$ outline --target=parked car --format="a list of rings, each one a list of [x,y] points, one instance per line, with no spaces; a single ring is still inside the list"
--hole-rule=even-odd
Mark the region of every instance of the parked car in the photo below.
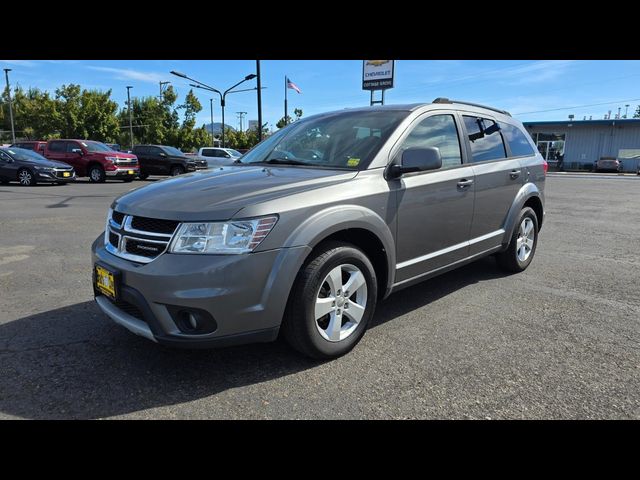
[[[208,147],[199,148],[198,156],[206,158],[209,166],[231,165],[236,160],[242,156],[242,154],[236,150],[228,148]]]
[[[101,142],[85,140],[65,139],[47,141],[44,156],[49,159],[66,163],[74,167],[77,176],[84,177],[89,177],[90,181],[100,183],[104,182],[107,178],[120,179],[126,182],[132,181],[139,174],[138,161],[135,155],[119,152],[115,152]]]
[[[25,186],[32,186],[38,183],[50,183],[65,184],[75,180],[74,168],[64,163],[48,160],[38,153],[30,149],[9,147],[7,148],[0,148],[0,183],[6,184],[12,181],[16,181]]]
[[[35,151],[43,156],[47,141],[21,141],[13,144],[9,147],[27,149]]]
[[[207,168],[207,161],[190,158],[178,149],[170,146],[156,145],[135,145],[132,152],[137,156],[140,163],[140,179],[145,179],[150,175],[169,175],[174,176]]]
[[[622,163],[615,157],[602,157],[595,163],[594,172],[622,172]]]
[[[207,347],[274,340],[280,331],[294,348],[314,358],[333,358],[348,352],[360,340],[373,315],[377,301],[401,289],[486,256],[495,255],[498,265],[509,272],[522,272],[532,263],[544,217],[543,196],[547,165],[521,123],[502,110],[438,98],[433,103],[359,108],[312,116],[286,126],[247,153],[238,164],[183,178],[172,179],[132,191],[114,200],[108,212],[106,230],[92,245],[95,300],[104,313],[136,334],[165,345],[185,347]],[[316,151],[314,159],[293,152]]]

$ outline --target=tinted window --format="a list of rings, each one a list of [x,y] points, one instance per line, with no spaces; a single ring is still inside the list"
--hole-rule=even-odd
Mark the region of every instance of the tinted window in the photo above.
[[[65,152],[65,146],[66,142],[58,141],[54,141],[49,144],[49,150],[53,152]]]
[[[164,146],[163,149],[168,155],[179,156],[184,156],[184,153],[182,152],[178,149],[173,147],[168,146]]]
[[[73,150],[76,149],[81,149],[80,145],[76,142],[66,142],[66,152],[69,153],[73,153]]]
[[[402,143],[401,150],[409,148],[416,148],[435,147],[439,148],[442,160],[442,168],[445,169],[457,166],[462,163],[460,143],[455,121],[453,115],[435,115],[426,118],[419,123]]]
[[[214,157],[215,155],[215,150],[209,149],[203,149],[202,152],[202,156],[209,157]]]
[[[506,158],[506,152],[499,128],[493,120],[478,117],[464,116],[464,121],[471,147],[472,153],[472,162],[478,162]]]
[[[505,139],[509,145],[512,156],[523,156],[534,155],[534,151],[526,135],[518,128],[512,125],[504,123],[500,123],[500,127]]]
[[[147,147],[141,146],[137,146],[133,148],[133,153],[137,155],[145,155],[149,153],[149,148]]]
[[[10,161],[10,157],[2,151],[0,151],[0,161],[6,162]]]

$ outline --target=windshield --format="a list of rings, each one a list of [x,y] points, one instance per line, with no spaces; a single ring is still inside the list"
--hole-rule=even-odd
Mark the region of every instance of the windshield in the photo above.
[[[164,149],[167,154],[177,156],[184,156],[184,153],[179,150],[179,149],[172,147],[166,146],[161,147]]]
[[[46,161],[46,158],[39,154],[34,151],[26,149],[20,148],[9,148],[4,150],[12,156],[15,160],[26,161]]]
[[[227,148],[226,150],[231,156],[238,157],[242,156],[242,154],[236,150]]]
[[[284,128],[245,154],[238,162],[243,164],[262,163],[304,165],[334,168],[365,169],[390,135],[410,112],[404,111],[394,111],[374,110],[372,111],[340,112],[316,118],[298,121]]]
[[[112,152],[113,150],[106,145],[100,142],[90,141],[86,142],[80,142],[84,148],[85,147],[89,152]]]

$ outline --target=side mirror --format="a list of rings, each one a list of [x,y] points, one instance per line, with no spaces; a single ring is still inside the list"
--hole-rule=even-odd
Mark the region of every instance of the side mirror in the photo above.
[[[231,158],[231,155],[228,153],[226,153],[224,154],[225,158]]]
[[[409,173],[433,170],[438,169],[442,167],[442,161],[439,148],[435,147],[426,147],[422,148],[409,148],[403,151],[401,161],[401,165],[391,164],[388,168],[387,176],[391,178],[398,178],[404,174]]]
[[[83,151],[81,149],[77,148],[73,148],[71,151],[71,152],[79,155],[79,156],[83,156]]]

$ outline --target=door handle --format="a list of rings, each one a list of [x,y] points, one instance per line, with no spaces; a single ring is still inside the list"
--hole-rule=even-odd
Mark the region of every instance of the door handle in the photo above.
[[[512,170],[510,173],[510,177],[511,179],[515,179],[518,178],[521,172],[521,170]]]
[[[473,184],[473,179],[462,179],[457,182],[458,189],[459,188],[463,189],[467,188]]]

